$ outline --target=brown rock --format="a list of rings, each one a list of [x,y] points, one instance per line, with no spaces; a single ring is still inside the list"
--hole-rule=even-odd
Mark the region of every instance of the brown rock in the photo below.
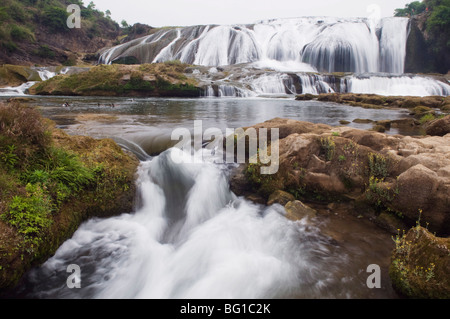
[[[304,218],[313,218],[317,215],[317,211],[311,208],[300,201],[296,200],[294,201],[288,202],[285,207],[286,213],[286,217],[289,219],[294,221],[303,219]]]
[[[427,135],[440,136],[445,136],[445,135],[450,133],[450,115],[447,116],[441,119],[435,120],[431,122],[427,125],[426,132]]]
[[[295,197],[291,194],[287,192],[280,190],[278,190],[276,191],[270,195],[267,204],[269,206],[275,204],[286,205],[288,202],[296,200],[295,199]]]

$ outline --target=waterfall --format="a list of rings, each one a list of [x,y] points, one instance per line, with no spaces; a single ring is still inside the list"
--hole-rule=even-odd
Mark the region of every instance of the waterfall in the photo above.
[[[279,205],[263,207],[236,196],[229,190],[226,167],[214,163],[214,157],[205,149],[198,151],[203,154],[203,161],[196,163],[176,164],[171,157],[173,148],[154,158],[143,162],[138,172],[139,204],[134,213],[107,219],[93,219],[83,224],[70,240],[65,242],[43,266],[32,271],[28,278],[32,283],[33,291],[30,296],[40,298],[190,298],[241,298],[281,298],[293,296],[302,296],[315,298],[347,296],[348,292],[343,290],[338,266],[348,261],[345,252],[338,250],[314,225],[308,217],[295,223],[286,219],[284,209]],[[82,271],[82,289],[67,289],[65,268],[75,262]]]
[[[409,20],[405,18],[384,18],[375,24],[368,19],[356,18],[307,17],[303,18],[267,20],[248,25],[220,25],[194,26],[172,29],[161,29],[148,36],[105,50],[99,59],[100,63],[108,64],[123,58],[132,57],[141,63],[161,62],[176,59],[186,63],[207,66],[218,66],[265,61],[267,64],[271,61],[305,64],[321,72],[376,72],[401,73],[403,69]]]

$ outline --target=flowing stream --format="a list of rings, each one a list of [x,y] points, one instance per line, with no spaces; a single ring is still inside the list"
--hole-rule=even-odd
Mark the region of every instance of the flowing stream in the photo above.
[[[41,266],[30,271],[22,285],[13,293],[13,297],[42,298],[190,298],[397,298],[387,274],[393,243],[391,235],[378,228],[369,220],[347,212],[345,206],[318,206],[318,216],[293,222],[287,219],[282,205],[263,206],[238,197],[229,190],[228,178],[235,164],[215,164],[216,156],[210,149],[202,148],[195,154],[202,160],[194,163],[176,164],[171,156],[174,151],[167,139],[174,128],[181,127],[191,128],[194,118],[204,118],[204,129],[214,127],[221,130],[251,125],[279,116],[333,124],[340,119],[350,119],[356,116],[375,119],[406,117],[403,110],[368,110],[312,101],[306,102],[281,99],[131,99],[65,98],[36,97],[33,103],[40,105],[44,115],[56,121],[57,125],[72,134],[87,134],[97,137],[112,137],[142,158],[137,180],[138,198],[134,211],[106,219],[92,219],[82,224],[76,233],[60,247],[54,256]],[[382,289],[369,289],[365,283],[368,277],[367,266],[378,263],[382,270]],[[69,289],[66,282],[69,275],[66,268],[73,263],[81,268],[81,289]],[[69,101],[73,108],[61,107],[63,101]]]

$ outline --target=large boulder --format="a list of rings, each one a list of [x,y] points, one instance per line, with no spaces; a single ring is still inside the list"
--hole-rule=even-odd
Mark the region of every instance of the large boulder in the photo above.
[[[426,130],[426,134],[430,135],[439,136],[445,136],[445,135],[450,133],[450,115],[446,116],[446,117],[439,119],[433,121],[428,124]]]

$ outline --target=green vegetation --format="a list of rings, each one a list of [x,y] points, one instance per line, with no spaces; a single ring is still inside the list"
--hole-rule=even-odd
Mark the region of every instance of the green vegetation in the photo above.
[[[114,39],[120,32],[120,28],[119,24],[111,20],[109,9],[107,14],[96,9],[92,2],[86,8],[82,1],[50,0],[3,0],[0,5],[0,49],[4,52],[11,53],[20,52],[21,47],[26,48],[37,41],[41,43],[41,46],[46,45],[41,39],[36,39],[37,31],[40,31],[42,39],[42,34],[59,34],[66,33],[70,30],[67,26],[67,19],[70,13],[66,12],[68,4],[76,4],[80,6],[82,19],[82,33],[91,38],[97,36]],[[55,54],[47,53],[39,49],[34,49],[29,51],[38,57],[42,58],[55,59]]]
[[[33,264],[49,257],[76,229],[83,220],[91,216],[106,216],[131,209],[134,192],[134,174],[139,161],[125,154],[120,147],[111,140],[97,140],[86,137],[72,137],[54,128],[52,123],[42,118],[36,109],[23,106],[17,103],[0,104],[0,236],[0,290],[15,283],[24,272]]]
[[[450,61],[447,59],[450,54],[450,0],[424,0],[423,2],[415,1],[406,5],[405,8],[400,9],[396,9],[394,15],[400,17],[411,16],[416,15],[425,14],[425,29],[427,36],[422,41],[425,43],[427,52],[426,56],[428,61],[426,66],[440,71],[438,72],[446,74],[450,67]]]
[[[395,11],[394,16],[399,17],[404,17],[422,13],[426,10],[427,6],[425,3],[419,1],[415,1],[405,5],[405,8],[397,9],[395,9]]]
[[[450,282],[448,274],[448,263],[450,259],[450,240],[447,238],[439,238],[431,234],[428,229],[421,226],[419,220],[416,226],[411,229],[406,233],[402,232],[398,228],[398,233],[393,239],[395,243],[389,274],[392,280],[394,288],[403,295],[410,298],[429,299],[448,299],[450,296]]]
[[[368,157],[369,161],[369,176],[372,176],[377,178],[382,179],[386,178],[388,175],[388,161],[383,155],[376,153],[369,153]]]
[[[184,71],[188,65],[179,63],[170,62],[170,63],[136,65],[102,65],[91,68],[89,72],[64,76],[57,76],[47,81],[35,85],[30,91],[35,94],[46,95],[52,94],[61,95],[99,95],[128,96],[133,95],[138,96],[142,95],[147,96],[165,96],[198,97],[200,94],[200,90],[196,85],[196,81],[187,77],[184,73]]]
[[[18,233],[23,235],[23,244],[30,253],[39,244],[51,223],[51,214],[57,211],[64,202],[92,183],[94,179],[93,174],[75,155],[52,145],[49,128],[41,118],[37,111],[17,104],[12,104],[7,106],[0,106],[0,163],[3,167],[3,172],[14,185],[21,185],[14,191],[10,188],[10,192],[3,194],[1,201],[9,203],[4,213],[0,215],[1,219],[17,229]]]
[[[332,137],[328,137],[326,138],[322,138],[320,139],[321,151],[324,155],[326,160],[329,161],[333,160],[336,146],[334,141]]]

